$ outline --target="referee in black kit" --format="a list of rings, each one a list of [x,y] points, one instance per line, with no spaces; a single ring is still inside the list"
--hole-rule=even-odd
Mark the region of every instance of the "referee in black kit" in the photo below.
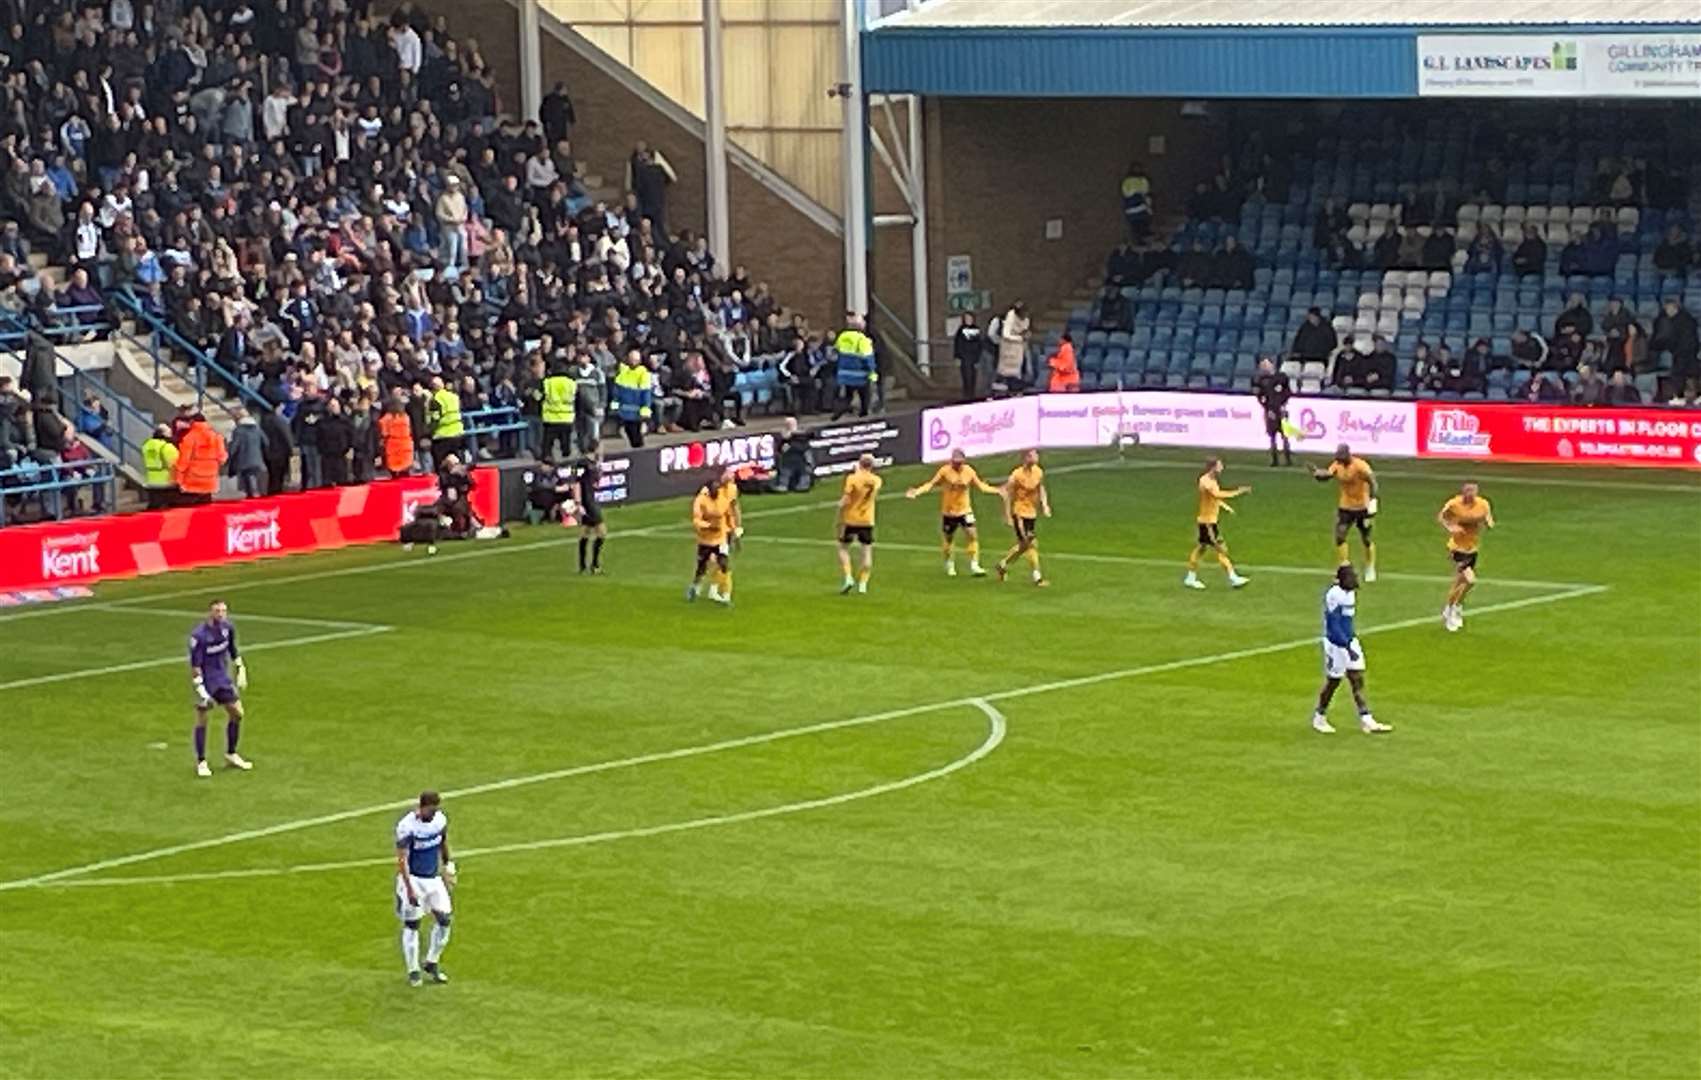
[[[1288,376],[1278,370],[1273,359],[1267,356],[1259,361],[1258,373],[1254,381],[1255,395],[1263,410],[1266,432],[1269,440],[1270,462],[1271,467],[1278,467],[1278,440],[1287,465],[1291,466],[1293,461],[1287,428],[1287,404],[1292,395],[1292,387]]]
[[[578,543],[578,573],[602,574],[602,554],[607,532],[601,507],[597,499],[597,491],[601,473],[600,451],[580,461],[574,481],[581,533]]]

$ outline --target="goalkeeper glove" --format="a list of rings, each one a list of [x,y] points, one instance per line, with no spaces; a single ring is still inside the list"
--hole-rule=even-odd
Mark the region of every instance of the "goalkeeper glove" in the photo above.
[[[203,677],[195,676],[192,681],[197,707],[205,709],[211,706],[212,700],[206,689]]]
[[[236,689],[241,690],[246,690],[248,683],[248,679],[244,660],[240,658],[235,660],[233,665]]]
[[[1367,508],[1367,515],[1373,517],[1378,513],[1379,505],[1379,498],[1373,497],[1368,501]]]

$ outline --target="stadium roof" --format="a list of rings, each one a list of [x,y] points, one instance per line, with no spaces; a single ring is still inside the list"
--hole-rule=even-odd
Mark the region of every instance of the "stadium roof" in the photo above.
[[[877,20],[862,34],[862,87],[869,92],[988,97],[1387,98],[1431,96],[1701,99],[1701,0],[1354,0],[1316,0],[1289,6],[1266,0],[931,0],[917,8]]]
[[[876,28],[1035,28],[1140,27],[1163,28],[1204,27],[1312,27],[1435,26],[1458,27],[1701,24],[1701,4],[1693,0],[1501,0],[1493,5],[1475,0],[1312,0],[1302,5],[1277,4],[1266,0],[967,0],[929,0],[920,7],[878,20]]]

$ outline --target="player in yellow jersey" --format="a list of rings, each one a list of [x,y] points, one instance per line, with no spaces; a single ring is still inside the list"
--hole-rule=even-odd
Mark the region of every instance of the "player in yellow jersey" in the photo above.
[[[736,470],[729,467],[722,472],[721,491],[727,503],[727,523],[730,546],[736,550],[741,549],[741,542],[744,531],[742,523],[742,509],[739,499],[738,476]]]
[[[1478,485],[1472,481],[1462,484],[1459,494],[1445,503],[1436,518],[1448,534],[1447,546],[1456,573],[1442,613],[1443,625],[1450,632],[1459,630],[1463,624],[1462,601],[1475,585],[1480,536],[1483,529],[1495,527],[1496,522],[1488,500],[1480,496]]]
[[[995,571],[999,582],[1006,579],[1009,564],[1017,557],[1025,555],[1031,566],[1032,579],[1036,586],[1046,587],[1048,583],[1041,570],[1037,541],[1037,519],[1042,515],[1049,518],[1052,513],[1037,450],[1024,451],[1021,463],[999,490],[1003,497],[1005,522],[1013,527],[1017,543],[996,564]]]
[[[1198,504],[1196,517],[1197,541],[1188,558],[1184,586],[1193,589],[1207,588],[1198,578],[1196,572],[1201,556],[1208,550],[1215,552],[1218,561],[1226,573],[1231,587],[1240,588],[1248,583],[1249,579],[1238,574],[1229,557],[1226,543],[1220,534],[1219,514],[1224,511],[1234,513],[1227,501],[1252,491],[1249,485],[1227,490],[1221,487],[1219,479],[1224,467],[1220,458],[1209,458],[1197,482]]]
[[[731,501],[727,496],[722,479],[717,476],[710,479],[694,498],[691,507],[691,520],[697,543],[695,574],[686,592],[687,601],[696,600],[704,576],[709,576],[708,598],[718,603],[730,605],[732,585],[728,549],[729,528],[728,518]]]
[[[1347,444],[1343,443],[1337,447],[1333,460],[1326,469],[1313,469],[1313,476],[1319,483],[1334,479],[1340,484],[1334,538],[1337,566],[1350,564],[1348,534],[1353,527],[1357,527],[1365,552],[1365,569],[1363,580],[1368,583],[1376,581],[1375,547],[1372,538],[1373,519],[1378,511],[1378,486],[1373,470],[1364,459],[1354,456]]]
[[[846,476],[837,516],[839,562],[843,573],[842,595],[854,591],[866,594],[872,568],[875,537],[874,531],[876,506],[883,479],[875,473],[875,461],[871,455],[864,454],[859,459],[855,468]],[[861,546],[861,569],[853,575],[850,547],[853,541]]]
[[[970,561],[970,574],[983,577],[985,573],[979,562],[979,543],[971,496],[972,489],[977,489],[987,494],[1000,495],[999,489],[986,483],[967,461],[963,450],[953,450],[949,463],[940,466],[933,477],[924,484],[908,490],[905,497],[914,499],[936,488],[940,489],[942,548],[946,575],[957,576],[953,552],[955,534],[960,530],[964,533],[966,550]]]

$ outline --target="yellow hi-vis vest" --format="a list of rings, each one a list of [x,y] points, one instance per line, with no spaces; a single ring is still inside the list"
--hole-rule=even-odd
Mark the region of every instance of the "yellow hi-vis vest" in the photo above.
[[[447,387],[434,392],[431,397],[437,412],[431,438],[450,438],[462,435],[465,429],[461,417],[461,408],[459,396]]]
[[[146,486],[151,489],[163,489],[172,487],[174,483],[174,467],[179,454],[178,448],[169,440],[154,436],[145,441],[141,448]]]
[[[546,424],[571,424],[575,418],[576,382],[567,375],[549,375],[543,382],[544,397],[541,406],[541,421]]]

